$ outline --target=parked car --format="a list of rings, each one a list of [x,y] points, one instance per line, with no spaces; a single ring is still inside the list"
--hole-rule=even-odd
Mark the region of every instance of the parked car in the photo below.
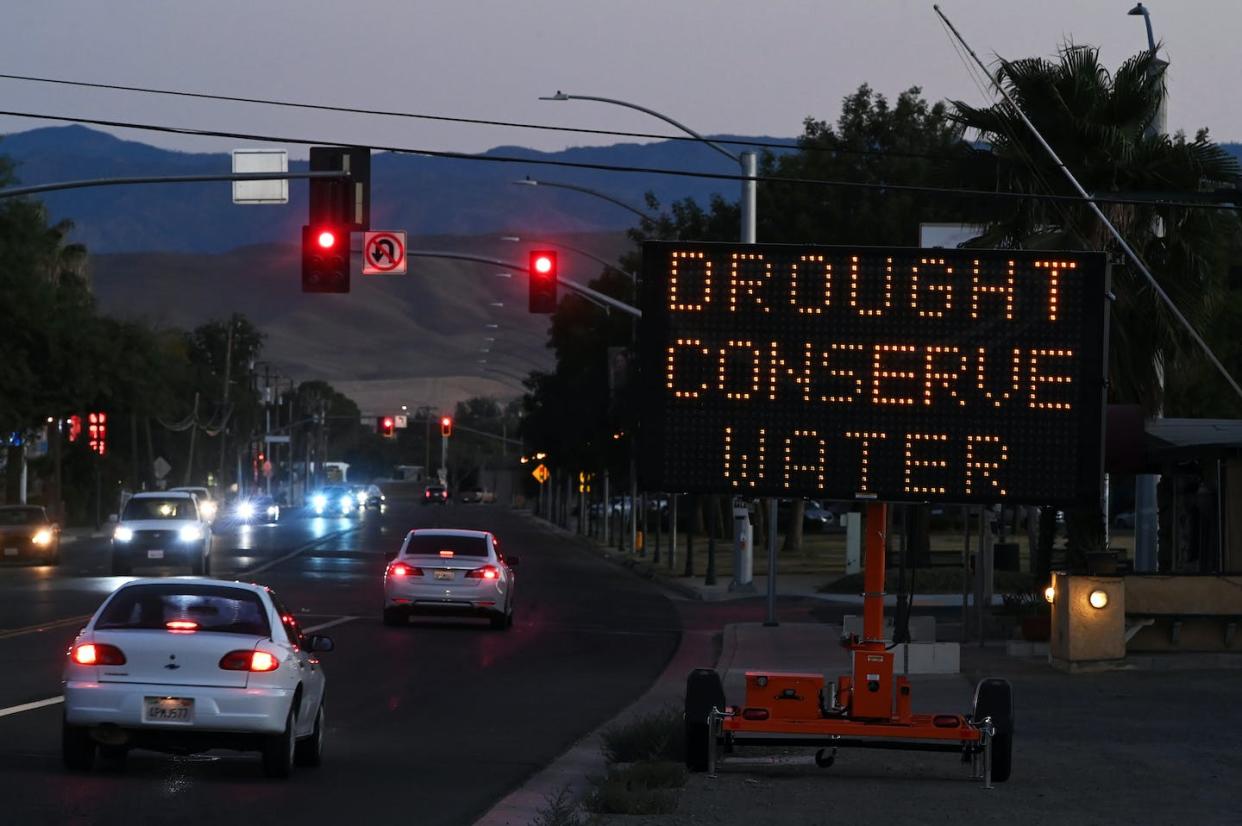
[[[51,521],[42,507],[25,505],[0,506],[0,562],[32,562],[55,565],[59,563],[60,557],[59,543],[60,535],[59,525]]]

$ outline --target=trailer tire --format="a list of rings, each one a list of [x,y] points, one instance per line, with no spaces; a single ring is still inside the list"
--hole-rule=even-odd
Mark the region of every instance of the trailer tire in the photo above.
[[[992,740],[991,779],[995,783],[1005,782],[1010,778],[1012,767],[1012,755],[1015,718],[1012,687],[1008,681],[997,678],[988,678],[980,682],[976,688],[972,718],[974,722],[982,722],[985,717],[991,717],[994,733]]]
[[[709,740],[710,734],[708,717],[713,708],[723,709],[725,705],[723,686],[719,675],[712,669],[695,669],[687,678],[684,712],[686,767],[691,772],[706,772],[709,767]]]

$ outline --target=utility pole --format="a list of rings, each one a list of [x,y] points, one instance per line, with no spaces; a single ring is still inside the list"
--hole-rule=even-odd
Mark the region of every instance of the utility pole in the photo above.
[[[231,376],[231,360],[233,344],[234,329],[236,325],[236,314],[229,318],[226,343],[226,355],[221,404],[222,410],[227,411]],[[228,440],[227,436],[228,430],[227,426],[221,429],[220,455],[218,465],[218,486],[223,490],[224,470]]]
[[[265,492],[267,496],[271,496],[271,473],[266,470],[271,461],[271,444],[270,440],[271,432],[272,386],[271,364],[265,364],[265,380],[263,394],[265,417],[265,434],[263,452],[264,464],[260,469],[265,475]]]
[[[190,486],[198,425],[197,419],[199,403],[199,393],[196,392],[194,399],[192,417],[190,441],[187,463],[183,477],[183,485]]]

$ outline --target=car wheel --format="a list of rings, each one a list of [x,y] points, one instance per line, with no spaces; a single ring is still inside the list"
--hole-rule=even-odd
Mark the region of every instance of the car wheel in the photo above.
[[[66,768],[75,771],[89,771],[93,765],[97,749],[97,745],[91,737],[87,728],[64,723],[62,727],[62,761]]]
[[[262,757],[264,774],[268,777],[285,779],[292,775],[296,745],[295,733],[295,710],[291,708],[288,714],[284,730],[281,734],[270,735],[266,738],[263,746]]]
[[[127,562],[114,555],[112,560],[111,571],[113,576],[127,576],[131,574],[132,566]]]
[[[383,608],[383,624],[386,626],[399,626],[407,624],[406,614],[398,609],[392,608]]]
[[[299,766],[316,767],[321,765],[324,742],[325,716],[325,702],[321,700],[316,716],[313,730],[309,736],[297,742],[295,749],[295,763]]]

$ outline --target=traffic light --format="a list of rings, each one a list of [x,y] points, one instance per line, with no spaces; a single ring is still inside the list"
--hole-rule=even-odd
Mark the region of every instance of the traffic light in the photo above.
[[[558,297],[557,288],[558,269],[556,252],[548,250],[532,250],[529,255],[529,313],[552,313],[556,311]]]
[[[349,233],[342,224],[320,223],[313,225],[304,225],[302,232],[302,291],[317,293],[346,293],[350,292],[349,243]]]
[[[69,425],[68,436],[68,441],[72,443],[77,441],[80,437],[82,432],[82,420],[81,416],[74,414],[68,418]]]
[[[88,446],[91,451],[103,456],[106,452],[106,414],[102,412],[88,413]]]
[[[377,433],[385,438],[395,438],[395,418],[391,416],[377,417]]]
[[[446,438],[452,436],[452,418],[445,416],[440,419],[441,436]]]

